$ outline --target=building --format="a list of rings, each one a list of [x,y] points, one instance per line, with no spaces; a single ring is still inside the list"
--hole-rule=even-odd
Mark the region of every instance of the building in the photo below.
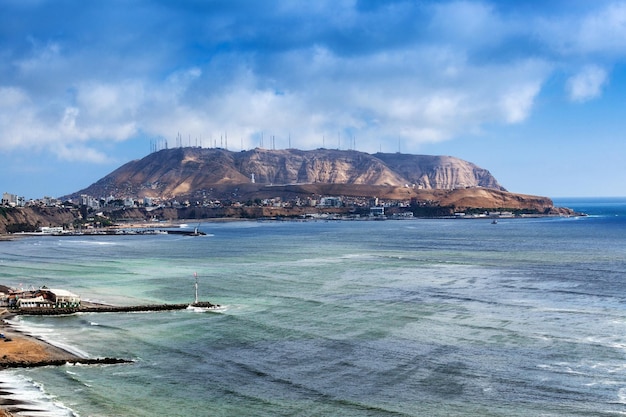
[[[370,215],[371,217],[382,218],[386,215],[385,214],[384,206],[378,206],[374,207],[370,207]]]
[[[323,197],[320,199],[319,206],[322,207],[342,207],[343,204],[341,198],[337,197]]]
[[[2,205],[14,207],[21,207],[25,206],[25,197],[21,197],[17,195],[4,192],[2,198]]]
[[[11,308],[26,309],[38,309],[75,308],[79,308],[81,301],[79,296],[66,290],[60,289],[50,289],[44,286],[37,290],[18,290],[10,292],[2,301],[6,300],[6,306]]]
[[[55,235],[64,233],[63,232],[63,227],[58,226],[54,227],[50,227],[42,226],[44,227],[40,227],[41,234],[42,233],[47,235],[50,234]]]

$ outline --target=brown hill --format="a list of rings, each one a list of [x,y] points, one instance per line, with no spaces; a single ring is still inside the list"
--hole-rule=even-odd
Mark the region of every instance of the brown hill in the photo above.
[[[75,198],[82,194],[98,197],[149,197],[165,199],[187,199],[209,194],[215,190],[235,187],[257,191],[263,185],[323,184],[402,187],[414,189],[441,189],[448,190],[470,187],[479,187],[505,191],[488,171],[455,157],[380,153],[373,155],[361,152],[324,149],[305,151],[295,149],[281,150],[256,149],[243,152],[233,152],[222,149],[189,148],[163,149],[142,159],[129,162],[87,188],[65,197]]]
[[[73,209],[52,207],[36,207],[18,208],[0,207],[0,235],[8,233],[23,232],[31,232],[39,230],[40,227],[55,226],[61,226],[68,227],[73,225],[74,221],[80,217],[78,211]]]
[[[515,210],[527,209],[540,213],[546,213],[554,208],[552,200],[547,197],[511,193],[506,191],[479,187],[457,189],[453,190],[425,190],[408,187],[356,184],[318,184],[299,184],[279,186],[249,185],[237,188],[239,199],[244,201],[255,198],[272,198],[278,196],[289,200],[297,197],[333,195],[349,197],[378,198],[384,200],[413,201],[418,204],[441,207],[448,207],[454,210],[463,210],[477,208],[494,210],[498,209]]]

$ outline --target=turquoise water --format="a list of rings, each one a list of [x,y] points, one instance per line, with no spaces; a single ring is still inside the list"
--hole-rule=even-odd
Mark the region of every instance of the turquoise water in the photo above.
[[[506,416],[615,416],[626,414],[626,200],[572,200],[556,202],[593,214],[578,218],[503,219],[495,226],[488,220],[416,220],[373,222],[243,222],[202,224],[205,237],[161,236],[41,237],[0,243],[0,273],[5,284],[67,288],[87,299],[119,304],[192,302],[195,271],[199,275],[201,298],[224,306],[219,312],[105,313],[43,318],[23,317],[16,323],[41,336],[89,357],[110,356],[134,359],[131,365],[61,367],[1,372],[0,379],[22,391],[35,390],[51,415],[110,416],[278,416],[307,415]]]

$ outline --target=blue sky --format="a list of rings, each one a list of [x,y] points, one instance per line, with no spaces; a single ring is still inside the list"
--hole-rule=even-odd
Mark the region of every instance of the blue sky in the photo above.
[[[237,151],[260,146],[282,148],[355,148],[361,151],[453,155],[488,169],[509,191],[549,196],[626,196],[626,1],[580,0],[525,1],[281,0],[78,1],[72,0],[0,0],[0,190],[33,198],[65,195],[86,187],[130,160],[142,158],[150,152],[151,144],[221,146]]]

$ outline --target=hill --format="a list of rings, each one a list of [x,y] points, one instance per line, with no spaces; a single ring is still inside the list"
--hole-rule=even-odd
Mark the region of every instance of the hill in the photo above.
[[[506,191],[488,171],[464,160],[448,156],[437,156],[381,153],[371,154],[350,150],[321,149],[305,151],[295,149],[279,150],[257,149],[239,152],[225,150],[187,147],[161,150],[138,160],[129,162],[90,186],[64,198],[76,198],[82,194],[98,197],[133,198],[149,197],[166,200],[171,199],[196,199],[200,197],[223,198],[234,191],[247,190],[251,195],[268,186],[283,186],[309,184],[322,185],[348,185],[352,187],[340,187],[343,193],[351,188],[364,190],[372,186],[377,196],[384,187],[420,190],[449,190],[480,187],[500,191]]]

